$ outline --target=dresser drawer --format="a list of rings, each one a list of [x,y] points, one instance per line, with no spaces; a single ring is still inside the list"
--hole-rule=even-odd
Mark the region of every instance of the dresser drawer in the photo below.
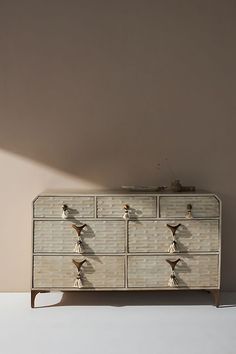
[[[86,253],[120,253],[124,252],[125,238],[125,222],[123,221],[105,220],[107,221],[99,220],[83,220],[83,223],[77,223],[78,226],[86,224],[86,225],[82,230],[80,236],[82,241],[81,248],[81,252]],[[74,222],[68,221],[42,220],[34,221],[34,252],[69,252],[73,253],[78,238],[76,230],[72,226]]]
[[[168,283],[171,273],[171,268],[165,259],[173,260],[173,261],[179,258],[175,256],[138,256],[128,256],[128,287],[147,288],[168,288]],[[189,255],[183,256],[179,256],[180,260],[175,267],[175,272],[178,283],[177,287],[184,288],[201,288],[218,287],[218,255]]]
[[[72,260],[74,259],[78,261],[85,259],[87,260],[82,267],[82,276],[83,288],[120,288],[124,287],[124,256],[91,256],[87,257],[57,256],[45,256],[34,256],[34,282],[33,287],[66,288],[73,288],[77,273],[77,269]]]
[[[179,217],[183,218],[186,217],[187,211],[187,206],[190,205],[192,206],[192,210],[191,210],[193,218],[204,217],[219,217],[220,210],[219,205],[219,201],[213,196],[160,196],[160,216],[165,218],[170,217]]]
[[[124,214],[124,206],[126,203],[129,207],[130,214],[130,218],[149,217],[157,217],[156,204],[156,197],[150,196],[107,196],[105,197],[97,197],[97,217],[122,217]]]
[[[48,217],[61,218],[62,214],[62,205],[68,205],[68,217],[74,218],[87,217],[95,217],[95,206],[94,197],[86,196],[64,196],[66,197],[53,196],[49,197],[45,196],[39,196],[34,202],[34,217]]]
[[[172,231],[166,225],[176,226],[180,223],[174,220],[164,221],[147,221],[141,220],[139,221],[128,221],[128,248],[129,252],[167,252],[173,240]],[[203,251],[207,252],[219,250],[219,227],[218,220],[196,220],[192,219],[190,220],[182,221],[175,234],[175,239],[177,243],[177,250],[180,252],[199,252]]]

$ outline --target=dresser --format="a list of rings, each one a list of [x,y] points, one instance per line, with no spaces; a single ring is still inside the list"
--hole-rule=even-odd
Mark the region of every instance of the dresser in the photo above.
[[[111,191],[91,193],[85,192],[48,191],[37,196],[33,202],[33,242],[32,275],[31,306],[34,307],[36,295],[41,292],[58,291],[117,291],[168,290],[172,291],[183,290],[206,290],[212,293],[215,305],[219,306],[220,280],[221,232],[221,201],[215,194],[207,193],[170,193]]]

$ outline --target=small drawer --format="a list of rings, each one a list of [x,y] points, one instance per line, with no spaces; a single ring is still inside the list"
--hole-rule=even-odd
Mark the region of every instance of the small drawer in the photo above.
[[[82,288],[124,288],[124,256],[88,256],[90,257],[57,256],[59,255],[51,256],[42,255],[44,256],[34,256],[34,282],[33,287],[40,288],[72,288],[80,290],[75,284],[78,274],[77,268],[72,261],[73,259],[78,262],[86,259],[86,261],[81,268]]]
[[[179,252],[202,252],[219,251],[219,227],[218,220],[196,220],[192,219],[190,220],[184,220],[180,222],[176,220],[162,221],[147,221],[141,220],[137,222],[135,221],[129,221],[128,226],[128,246],[129,252],[168,252],[174,239],[176,242],[176,250]],[[166,225],[175,226],[179,226],[176,231],[174,237],[171,229]]]
[[[156,201],[156,197],[152,196],[107,196],[105,197],[97,197],[97,217],[123,217],[124,213],[124,205],[128,204],[129,208],[129,212],[130,218],[149,217],[157,217]]]
[[[178,217],[183,218],[187,217],[188,211],[188,206],[191,206],[191,213],[193,218],[210,217],[219,217],[220,209],[219,205],[219,201],[213,196],[160,196],[160,217],[166,218],[171,217]]]
[[[177,282],[176,287],[183,288],[205,288],[218,287],[218,255],[188,255],[176,257],[176,256],[141,256],[128,256],[128,287],[141,288],[169,288],[169,282],[172,272],[170,264],[165,260],[167,259],[173,261],[180,259],[175,268],[175,274]]]
[[[83,220],[83,223],[75,223],[79,226],[85,225],[80,234],[81,246],[81,253],[120,253],[124,252],[125,238],[125,221],[111,220]],[[34,252],[67,252],[72,253],[76,252],[76,244],[78,240],[78,232],[71,226],[75,224],[70,221],[40,220],[34,221]]]
[[[95,206],[94,197],[86,196],[67,196],[63,197],[55,196],[47,197],[49,196],[39,196],[34,202],[34,217],[40,217],[44,218],[48,217],[53,218],[61,218],[63,210],[61,206],[66,205],[68,208],[68,218],[93,217],[95,216]]]

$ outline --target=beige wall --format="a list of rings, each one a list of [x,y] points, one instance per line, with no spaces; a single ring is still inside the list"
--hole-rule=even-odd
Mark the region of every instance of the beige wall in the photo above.
[[[0,290],[9,291],[29,290],[30,284],[31,240],[31,202],[34,196],[46,188],[64,188],[115,187],[125,184],[168,184],[172,178],[180,178],[183,183],[190,184],[216,192],[222,197],[224,208],[222,273],[224,289],[236,290],[236,268],[235,263],[236,195],[235,136],[236,49],[235,45],[236,31],[236,6],[234,1],[167,1],[110,1],[7,0],[0,3],[0,146],[1,185],[0,189],[2,209],[0,215]]]

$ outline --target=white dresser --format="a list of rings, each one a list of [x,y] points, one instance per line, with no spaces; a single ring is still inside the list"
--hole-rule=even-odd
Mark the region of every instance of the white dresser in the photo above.
[[[219,303],[220,277],[221,224],[221,202],[216,195],[208,193],[149,193],[139,192],[131,193],[122,191],[110,192],[83,193],[58,191],[41,193],[33,202],[33,252],[31,306],[34,307],[35,296],[40,292],[55,291],[91,291],[114,290],[124,291],[135,290],[173,290],[204,289],[209,291],[213,294],[216,307]]]

